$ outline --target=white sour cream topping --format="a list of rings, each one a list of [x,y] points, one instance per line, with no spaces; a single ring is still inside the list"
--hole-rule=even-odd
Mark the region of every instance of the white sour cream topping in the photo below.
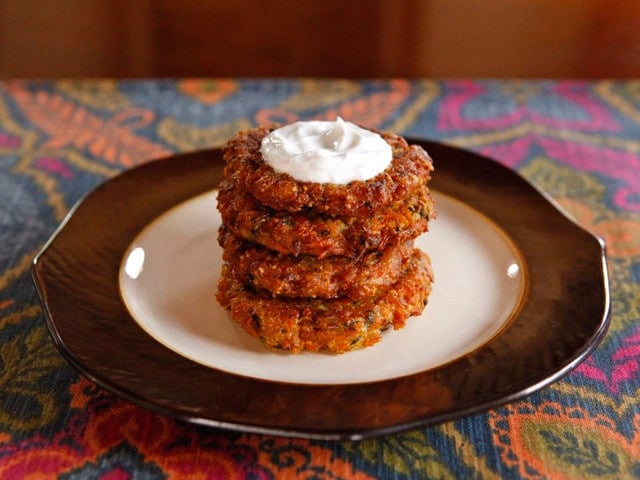
[[[274,130],[262,140],[261,152],[266,163],[272,167],[276,172],[289,174],[297,181],[321,183],[346,184],[357,180],[364,181],[372,178],[386,169],[392,161],[392,148],[380,135],[357,126],[338,117],[336,121],[304,121],[296,122]]]

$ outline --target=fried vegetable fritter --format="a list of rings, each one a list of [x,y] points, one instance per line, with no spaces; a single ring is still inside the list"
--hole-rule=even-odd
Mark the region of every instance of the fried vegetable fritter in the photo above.
[[[392,147],[392,162],[388,168],[370,180],[352,182],[346,185],[308,182],[300,182],[287,174],[275,172],[263,159],[260,150],[261,142],[264,136],[280,126],[272,125],[241,131],[228,141],[224,151],[225,169],[225,177],[239,189],[245,189],[263,205],[278,210],[293,212],[303,212],[310,209],[331,216],[344,216],[347,211],[353,216],[363,218],[407,197],[412,196],[430,180],[433,167],[431,158],[420,146],[407,144],[406,140],[396,134],[380,131],[376,132]]]
[[[303,351],[341,353],[358,348],[370,346],[381,340],[381,332],[391,327],[398,329],[403,327],[410,316],[419,314],[427,303],[433,279],[429,256],[414,248],[411,261],[400,279],[376,298],[358,301],[347,298],[329,299],[291,299],[282,297],[274,298],[270,294],[258,291],[239,282],[233,274],[229,265],[225,263],[218,287],[217,298],[221,305],[230,310],[233,318],[246,332],[257,338],[269,349],[280,349],[295,353]]]
[[[355,299],[374,298],[396,281],[407,268],[413,249],[413,241],[388,247],[382,251],[372,250],[354,258],[341,256],[328,257],[321,259],[307,255],[294,256],[280,254],[255,244],[240,240],[226,228],[221,227],[218,240],[223,248],[223,260],[228,263],[237,279],[243,284],[270,292],[274,296],[320,298],[328,299],[340,297]]]
[[[415,238],[428,230],[428,222],[436,216],[433,200],[426,186],[419,188],[413,195],[365,217],[350,216],[349,211],[338,217],[329,217],[320,214],[279,211],[262,205],[252,196],[237,189],[224,180],[220,186],[218,197],[218,205],[224,224],[238,237],[257,243],[277,252],[297,256],[303,254],[321,258],[338,255],[355,257],[368,250],[383,250],[389,246],[399,244]]]

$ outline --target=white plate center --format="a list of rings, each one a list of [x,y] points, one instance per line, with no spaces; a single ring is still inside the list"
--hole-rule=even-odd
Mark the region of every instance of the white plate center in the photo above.
[[[372,347],[339,355],[305,353],[296,355],[265,350],[259,342],[241,330],[215,299],[216,285],[221,271],[221,250],[217,242],[217,230],[221,220],[216,208],[216,192],[210,192],[176,206],[148,225],[132,243],[124,256],[119,276],[121,294],[132,316],[149,335],[170,349],[198,363],[235,374],[274,381],[314,384],[337,384],[367,382],[394,378],[436,367],[471,352],[495,335],[516,309],[521,299],[525,281],[525,270],[523,260],[505,233],[496,225],[474,209],[445,195],[434,193],[439,218],[430,224],[430,232],[416,240],[416,245],[431,256],[436,281],[428,305],[422,315],[410,318],[403,330],[384,332],[382,341]]]

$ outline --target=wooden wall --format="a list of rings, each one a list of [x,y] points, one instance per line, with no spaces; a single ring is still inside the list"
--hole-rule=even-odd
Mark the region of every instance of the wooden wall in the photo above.
[[[0,0],[0,78],[81,77],[259,76],[386,77],[433,77],[640,78],[640,0],[225,0]]]

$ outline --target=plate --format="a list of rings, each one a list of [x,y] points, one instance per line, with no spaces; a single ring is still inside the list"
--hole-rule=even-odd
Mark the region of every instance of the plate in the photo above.
[[[430,302],[422,316],[411,318],[404,330],[386,332],[382,341],[371,348],[342,355],[315,354],[291,355],[266,351],[237,327],[213,300],[220,259],[214,231],[220,220],[215,209],[215,187],[222,178],[221,151],[217,149],[173,156],[144,164],[107,181],[78,202],[36,258],[31,269],[53,340],[65,357],[84,374],[104,388],[146,408],[198,424],[244,431],[324,439],[359,439],[441,422],[521,398],[566,374],[594,349],[606,332],[609,320],[609,293],[603,242],[575,224],[552,201],[508,168],[480,155],[433,142],[410,140],[423,146],[436,161],[433,183],[440,217],[432,223],[432,231],[416,242],[432,256],[436,278]]]
[[[336,355],[307,353],[299,355],[268,351],[259,342],[242,331],[215,299],[215,286],[220,275],[222,251],[215,238],[221,219],[216,209],[216,192],[212,191],[183,203],[157,218],[135,238],[124,256],[119,275],[121,294],[134,320],[155,339],[172,350],[199,363],[228,372],[266,380],[307,384],[343,384],[384,380],[415,373],[446,363],[474,350],[502,328],[513,317],[523,299],[526,285],[526,266],[519,252],[502,229],[470,207],[448,196],[434,192],[440,218],[430,225],[431,232],[416,239],[416,246],[429,253],[437,276],[428,306],[419,317],[410,319],[404,330],[384,332],[384,340],[372,347]],[[461,297],[475,299],[468,302],[460,302]]]

